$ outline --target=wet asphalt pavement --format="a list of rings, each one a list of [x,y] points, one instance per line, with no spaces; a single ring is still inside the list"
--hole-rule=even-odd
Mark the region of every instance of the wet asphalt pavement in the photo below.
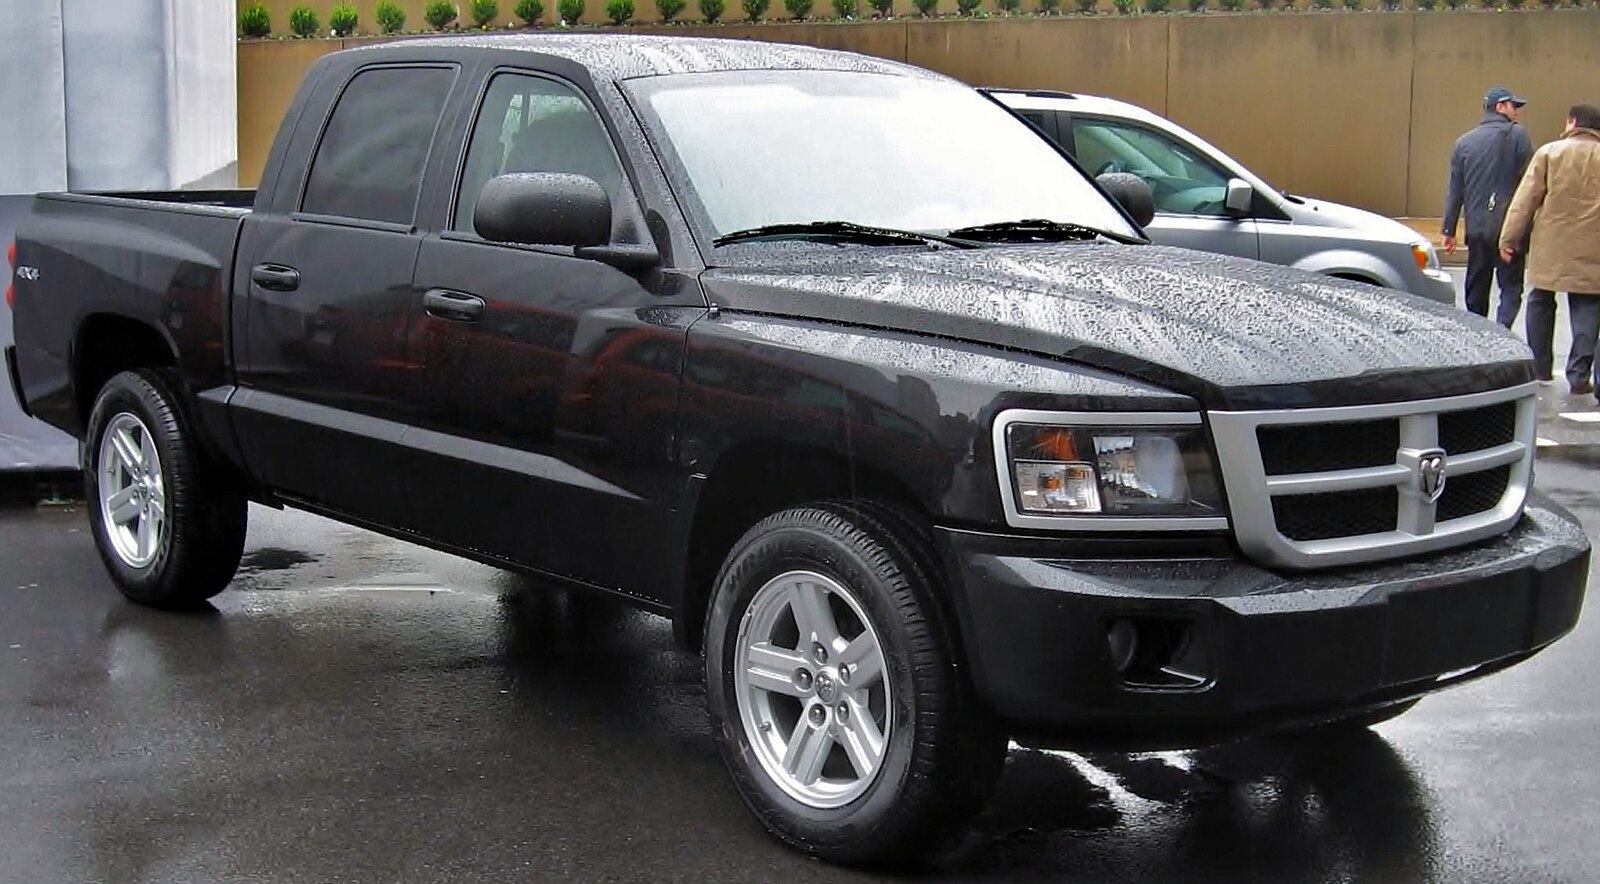
[[[79,506],[0,511],[0,882],[79,882],[651,880],[827,881],[869,878],[794,855],[766,838],[725,779],[704,721],[698,659],[674,649],[666,621],[600,601],[571,597],[507,574],[303,514],[254,507],[244,570],[206,613],[168,615],[125,604],[104,575]],[[1014,750],[995,799],[962,841],[921,874],[933,880],[1546,882],[1600,881],[1600,737],[1600,627],[1591,609],[1576,632],[1521,667],[1434,697],[1371,735],[1332,745],[1267,739],[1193,753],[1075,755]],[[1537,483],[1580,512],[1592,536],[1600,535],[1600,444],[1542,450]]]

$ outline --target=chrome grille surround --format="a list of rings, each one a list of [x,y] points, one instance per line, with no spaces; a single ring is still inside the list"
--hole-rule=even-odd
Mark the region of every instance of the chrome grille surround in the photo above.
[[[1484,393],[1421,401],[1359,406],[1263,411],[1214,411],[1207,414],[1225,487],[1231,521],[1240,547],[1254,559],[1269,566],[1304,569],[1351,565],[1437,551],[1491,537],[1510,529],[1521,515],[1530,482],[1536,437],[1536,385],[1530,384]],[[1424,466],[1440,453],[1439,415],[1510,402],[1516,403],[1515,431],[1511,441],[1476,451],[1444,455],[1444,481],[1507,466],[1509,479],[1496,507],[1446,521],[1437,521],[1437,497],[1424,493]],[[1357,422],[1396,418],[1400,424],[1399,445],[1391,462],[1357,468],[1278,475],[1266,474],[1257,435],[1259,427]],[[1294,540],[1281,533],[1274,516],[1273,498],[1389,487],[1396,488],[1400,501],[1392,530],[1313,540]]]

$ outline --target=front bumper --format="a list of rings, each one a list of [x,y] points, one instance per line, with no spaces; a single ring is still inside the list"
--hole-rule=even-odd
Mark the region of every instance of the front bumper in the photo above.
[[[1491,672],[1530,656],[1573,628],[1579,617],[1589,565],[1590,544],[1571,514],[1535,495],[1517,528],[1490,541],[1417,559],[1307,574],[1269,572],[1239,558],[1061,558],[1059,541],[940,529],[939,540],[952,580],[971,675],[980,694],[1021,739],[1067,745],[1108,745],[1123,748],[1184,748],[1325,720],[1426,694]],[[1118,669],[1108,631],[1119,621],[1177,627],[1185,636],[1184,670],[1200,679],[1159,688],[1130,683],[1130,672]]]
[[[1415,293],[1447,305],[1454,305],[1458,299],[1453,279],[1449,273],[1442,269],[1430,269],[1422,271],[1421,280],[1421,287]]]

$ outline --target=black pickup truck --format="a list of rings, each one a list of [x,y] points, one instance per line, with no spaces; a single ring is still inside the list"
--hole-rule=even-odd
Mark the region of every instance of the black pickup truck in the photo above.
[[[1517,664],[1572,629],[1580,613],[1591,548],[1573,518],[1532,491],[1536,390],[1526,348],[1489,322],[1412,296],[1240,260],[1149,246],[1124,205],[1006,110],[959,83],[899,64],[801,47],[652,37],[560,35],[415,40],[337,53],[316,64],[289,110],[256,193],[41,195],[18,231],[10,376],[29,412],[80,437],[93,535],[116,584],[136,603],[193,606],[227,587],[241,556],[248,501],[302,508],[473,558],[622,597],[672,620],[683,644],[703,649],[711,730],[744,801],[783,842],[841,862],[911,857],[953,832],[985,799],[1010,739],[1035,744],[1179,748],[1284,728],[1363,726],[1400,713],[1422,695]]]

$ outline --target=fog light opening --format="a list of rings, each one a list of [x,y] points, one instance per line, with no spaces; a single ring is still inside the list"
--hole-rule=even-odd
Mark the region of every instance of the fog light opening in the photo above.
[[[1108,650],[1113,667],[1123,687],[1146,690],[1195,690],[1207,686],[1213,678],[1212,664],[1202,628],[1191,619],[1167,617],[1120,617],[1108,624],[1106,633]]]

